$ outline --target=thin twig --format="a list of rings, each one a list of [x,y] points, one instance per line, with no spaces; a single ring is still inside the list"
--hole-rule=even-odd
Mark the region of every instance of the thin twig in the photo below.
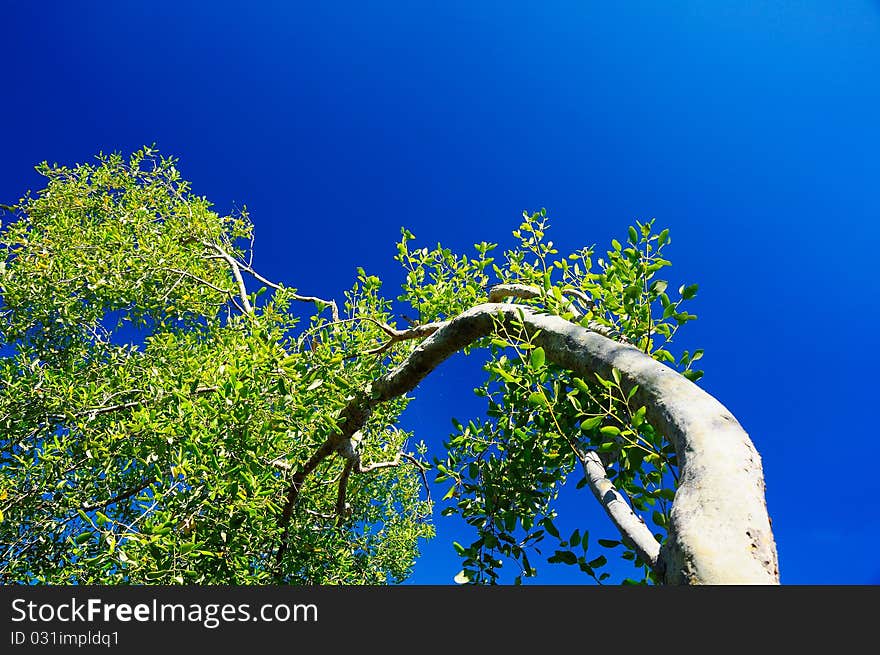
[[[279,521],[279,526],[282,530],[281,540],[276,556],[276,564],[280,566],[288,545],[290,519],[302,486],[306,478],[314,471],[316,467],[336,449],[333,441],[328,439],[317,449],[306,463],[303,468],[293,475],[286,494],[286,500]]]
[[[127,490],[117,495],[99,503],[94,503],[92,504],[83,502],[81,505],[81,509],[87,512],[90,511],[105,508],[110,505],[127,499],[139,493],[155,482],[151,480],[133,488]]]
[[[313,296],[308,296],[292,293],[292,299],[303,302],[320,303],[330,306],[331,310],[331,314],[333,322],[339,322],[339,314],[338,307],[335,301],[331,300],[327,300]],[[242,270],[246,271],[256,279],[271,288],[277,290],[282,289],[281,285],[272,282],[261,275],[249,265],[239,264]]]
[[[206,241],[202,241],[203,245],[214,249],[229,265],[238,287],[241,300],[247,314],[253,314],[253,308],[248,297],[247,289],[241,274],[240,264],[220,246],[215,243]]]
[[[431,493],[426,474],[427,470],[425,466],[409,453],[402,452],[401,455],[417,467],[420,473],[427,497],[429,503],[433,504]]]
[[[340,527],[344,524],[347,512],[346,511],[347,507],[346,498],[348,481],[355,464],[355,460],[349,460],[346,464],[343,470],[338,483],[337,500],[335,510],[337,521],[337,526]]]

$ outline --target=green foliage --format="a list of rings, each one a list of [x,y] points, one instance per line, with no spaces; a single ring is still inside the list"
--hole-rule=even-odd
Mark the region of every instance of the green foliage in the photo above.
[[[252,226],[246,210],[221,216],[181,178],[174,160],[146,147],[131,156],[99,155],[94,165],[39,165],[46,187],[20,199],[0,234],[0,442],[0,583],[207,584],[370,584],[403,581],[411,572],[420,540],[433,536],[432,507],[423,490],[426,448],[395,427],[409,398],[397,398],[376,406],[353,445],[363,464],[386,464],[352,473],[342,453],[322,458],[298,485],[294,477],[340,427],[341,412],[351,399],[369,393],[370,383],[404,361],[419,341],[389,339],[396,312],[417,311],[419,324],[442,321],[487,300],[492,284],[515,283],[536,287],[536,297],[517,301],[592,328],[599,326],[695,379],[702,350],[684,351],[676,361],[670,347],[679,327],[696,317],[682,306],[696,294],[696,285],[681,285],[676,301],[667,296],[668,281],[654,278],[670,262],[661,255],[670,234],[639,222],[602,257],[587,247],[562,258],[546,236],[547,212],[527,213],[514,235],[518,243],[496,260],[497,243],[477,243],[474,256],[456,254],[445,248],[412,248],[415,236],[404,228],[396,256],[405,273],[398,305],[382,296],[382,280],[360,269],[340,308],[267,281],[252,271]],[[538,559],[575,567],[600,584],[610,578],[585,529],[560,536],[554,506],[562,486],[580,470],[576,450],[597,450],[613,482],[664,537],[678,469],[671,445],[649,423],[620,378],[581,380],[551,363],[533,341],[499,323],[494,334],[476,344],[488,353],[485,382],[475,391],[487,401],[486,417],[457,421],[442,456],[433,458],[435,482],[450,484],[441,514],[459,514],[476,532],[472,544],[453,544],[463,563],[456,582],[495,582],[505,561],[516,562],[521,579],[536,576]],[[602,538],[597,544],[633,561],[644,580],[647,568],[623,541]],[[312,314],[296,310],[308,299]]]
[[[505,561],[513,561],[518,568],[517,582],[536,575],[535,556],[544,556],[547,538],[553,538],[558,546],[546,560],[550,563],[575,565],[600,584],[611,576],[598,570],[608,562],[604,556],[588,558],[586,533],[564,540],[555,528],[556,504],[562,486],[580,468],[576,451],[594,450],[600,454],[613,484],[630,499],[634,509],[654,524],[657,539],[663,540],[678,474],[674,447],[645,420],[646,408],[633,405],[637,387],[623,388],[617,370],[610,379],[584,380],[546,362],[544,350],[499,324],[498,334],[488,342],[493,358],[486,364],[487,380],[476,392],[488,400],[486,420],[453,423],[456,429],[448,441],[446,457],[437,463],[439,482],[452,482],[442,514],[459,515],[476,530],[476,540],[458,552],[464,562],[460,581],[495,582]],[[495,268],[499,281],[529,285],[542,290],[537,298],[521,301],[588,326],[598,324],[664,362],[676,363],[669,349],[679,326],[697,317],[682,310],[682,303],[695,295],[696,286],[682,287],[679,300],[673,301],[664,293],[669,283],[654,276],[670,263],[660,252],[670,242],[668,230],[653,234],[653,220],[629,228],[627,248],[615,239],[604,257],[596,259],[591,247],[561,258],[551,242],[543,241],[548,226],[545,212],[527,215],[514,236],[520,239],[520,247],[506,252],[507,268]],[[689,367],[703,355],[700,350],[681,355],[678,367],[695,380],[702,373]],[[620,555],[634,562],[646,580],[654,576],[629,546]],[[600,539],[598,544],[609,547],[621,545],[617,540]],[[576,488],[583,489],[587,480],[581,476]]]
[[[5,226],[0,242],[3,250],[0,381],[0,510],[0,578],[3,582],[80,583],[382,583],[405,578],[411,569],[419,538],[432,535],[418,471],[409,465],[352,478],[346,494],[350,509],[342,522],[334,513],[341,459],[329,460],[308,480],[291,522],[287,555],[279,568],[272,558],[280,540],[279,518],[291,474],[336,427],[337,413],[351,390],[361,388],[383,369],[375,358],[346,359],[346,355],[372,346],[381,331],[369,322],[339,322],[315,315],[304,329],[292,310],[293,290],[282,287],[264,296],[252,315],[239,312],[231,302],[238,293],[228,265],[209,244],[217,244],[242,261],[252,228],[246,214],[219,216],[181,180],[173,162],[146,148],[125,161],[119,155],[99,156],[97,165],[37,167],[47,179],[46,188],[16,205],[17,220]],[[383,459],[404,447],[409,435],[391,429],[407,401],[385,403],[370,422],[361,446],[364,460]],[[387,319],[387,307],[374,280],[362,275],[348,295],[347,314]]]

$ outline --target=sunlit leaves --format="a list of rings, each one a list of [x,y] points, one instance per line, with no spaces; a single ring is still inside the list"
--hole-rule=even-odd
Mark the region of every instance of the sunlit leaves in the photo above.
[[[456,422],[457,432],[448,440],[446,458],[438,463],[438,479],[453,480],[443,514],[458,514],[475,529],[476,539],[468,548],[456,549],[468,574],[468,582],[498,582],[504,562],[514,561],[522,569],[515,582],[531,575],[533,567],[522,564],[537,545],[527,540],[532,525],[542,526],[541,535],[557,540],[561,547],[551,553],[548,562],[573,564],[601,584],[609,575],[598,570],[608,562],[604,556],[587,559],[574,556],[570,546],[580,544],[580,534],[562,540],[555,527],[552,509],[561,485],[577,465],[572,444],[599,452],[617,489],[630,498],[636,510],[665,517],[677,467],[673,448],[649,423],[646,407],[636,404],[639,387],[624,380],[619,370],[612,369],[609,376],[586,380],[570,375],[549,363],[543,348],[514,330],[502,330],[488,339],[494,358],[487,363],[488,382],[475,391],[488,401],[487,421]],[[651,221],[627,229],[627,245],[613,239],[607,256],[594,261],[593,249],[585,249],[561,259],[554,259],[555,248],[544,240],[548,225],[545,212],[527,214],[513,236],[521,241],[520,248],[506,251],[507,267],[493,266],[499,281],[526,284],[547,291],[542,297],[520,300],[586,325],[599,324],[652,354],[656,359],[682,368],[688,377],[698,375],[687,367],[700,356],[677,360],[670,349],[677,328],[696,317],[682,309],[682,303],[694,297],[696,287],[682,287],[679,301],[671,301],[666,293],[670,282],[653,277],[670,262],[659,251],[670,242],[668,229],[655,235]],[[628,547],[622,552],[646,574],[645,566]],[[617,540],[602,540],[599,545],[621,545]],[[655,525],[659,532],[666,526],[660,517]],[[583,489],[585,478],[576,485]]]
[[[419,539],[433,534],[419,474],[413,466],[383,470],[350,483],[347,499],[350,511],[341,527],[334,513],[337,489],[326,481],[338,476],[343,463],[337,458],[318,470],[291,522],[290,538],[298,544],[278,569],[271,564],[280,539],[279,520],[291,470],[300,466],[334,429],[346,396],[374,379],[384,364],[371,358],[346,359],[346,355],[373,347],[382,330],[365,321],[329,325],[322,306],[306,326],[292,310],[293,292],[283,287],[248,294],[256,312],[242,316],[225,290],[237,293],[230,267],[204,244],[215,242],[242,259],[250,244],[251,226],[245,210],[228,217],[212,212],[206,199],[193,195],[172,161],[147,148],[129,158],[102,155],[96,164],[71,168],[42,165],[47,187],[18,205],[18,220],[3,226],[2,291],[6,314],[0,330],[7,349],[0,361],[0,416],[4,416],[0,474],[0,544],[0,581],[65,583],[267,584],[280,582],[379,583],[406,578],[412,568]],[[365,461],[383,461],[407,446],[407,434],[391,429],[407,401],[402,398],[379,407],[360,447]],[[378,277],[363,274],[351,291],[346,309],[354,315],[388,319]]]
[[[305,312],[294,289],[257,281],[243,293],[219,248],[241,263],[250,262],[252,227],[246,209],[224,217],[182,179],[174,161],[147,147],[129,158],[102,154],[92,166],[40,166],[47,187],[22,199],[0,237],[4,353],[0,360],[0,544],[0,580],[13,582],[166,584],[381,583],[406,579],[421,540],[434,534],[419,468],[408,463],[351,476],[342,498],[343,458],[327,457],[303,482],[287,528],[288,547],[279,567],[274,564],[291,477],[340,426],[340,413],[352,398],[377,398],[373,382],[402,362],[420,342],[388,338],[407,325],[448,319],[484,301],[495,283],[517,283],[539,290],[519,302],[627,342],[696,380],[703,350],[677,352],[673,340],[681,326],[696,318],[688,309],[698,286],[681,285],[676,301],[667,294],[670,282],[656,276],[671,263],[661,253],[670,240],[668,230],[654,234],[653,220],[633,225],[602,254],[590,246],[562,257],[548,235],[547,211],[524,213],[511,246],[497,258],[498,243],[479,242],[464,256],[444,247],[415,247],[415,235],[403,228],[396,258],[404,268],[400,306],[383,296],[383,280],[360,267],[340,306],[340,320],[332,319],[328,301],[314,301]],[[454,421],[445,452],[435,453],[433,474],[445,487],[440,514],[457,514],[473,529],[473,542],[452,545],[463,565],[455,583],[490,583],[512,578],[517,584],[538,574],[534,562],[568,565],[602,584],[606,557],[589,555],[589,533],[581,527],[564,539],[555,522],[559,491],[574,474],[584,488],[579,452],[597,451],[610,479],[663,537],[676,484],[677,464],[674,448],[654,427],[637,388],[616,368],[592,379],[576,378],[550,361],[536,334],[499,323],[492,335],[477,343],[488,355],[485,381],[474,391],[487,401],[485,417]],[[376,404],[353,446],[364,463],[386,462],[414,447],[421,458],[427,451],[395,427],[408,397]],[[616,548],[644,572],[633,551],[616,539],[598,539],[601,547]]]

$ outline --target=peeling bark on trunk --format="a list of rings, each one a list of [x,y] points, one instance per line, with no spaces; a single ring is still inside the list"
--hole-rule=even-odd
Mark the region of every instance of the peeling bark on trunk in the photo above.
[[[678,455],[680,481],[673,504],[668,538],[660,554],[667,584],[779,584],[776,548],[766,507],[762,462],[747,433],[721,403],[683,376],[630,345],[618,342],[556,316],[539,314],[519,304],[485,303],[463,312],[418,345],[404,362],[374,382],[366,393],[352,400],[343,412],[343,430],[337,437],[336,447],[362,427],[375,405],[409,392],[446,358],[494,330],[499,319],[511,333],[521,328],[543,348],[549,360],[583,378],[592,379],[596,373],[609,380],[613,369],[618,369],[625,392],[638,384],[635,401],[647,408],[646,418],[672,442]]]

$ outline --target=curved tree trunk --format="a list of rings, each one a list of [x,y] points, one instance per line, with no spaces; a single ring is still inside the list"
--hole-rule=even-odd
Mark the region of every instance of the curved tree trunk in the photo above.
[[[404,362],[374,382],[363,394],[351,400],[341,415],[342,430],[321,447],[321,453],[343,452],[345,443],[362,427],[377,404],[409,392],[441,362],[464,347],[493,332],[500,320],[511,333],[523,329],[545,352],[549,360],[579,376],[590,379],[597,373],[609,379],[613,368],[618,369],[625,392],[638,384],[635,400],[647,408],[646,418],[673,443],[678,457],[680,481],[672,507],[668,538],[655,565],[669,584],[779,584],[776,549],[765,501],[765,490],[761,460],[745,430],[722,404],[689,380],[631,345],[621,343],[556,316],[539,314],[524,306],[506,303],[486,303],[471,308],[448,322],[435,324],[433,333],[416,347]]]

